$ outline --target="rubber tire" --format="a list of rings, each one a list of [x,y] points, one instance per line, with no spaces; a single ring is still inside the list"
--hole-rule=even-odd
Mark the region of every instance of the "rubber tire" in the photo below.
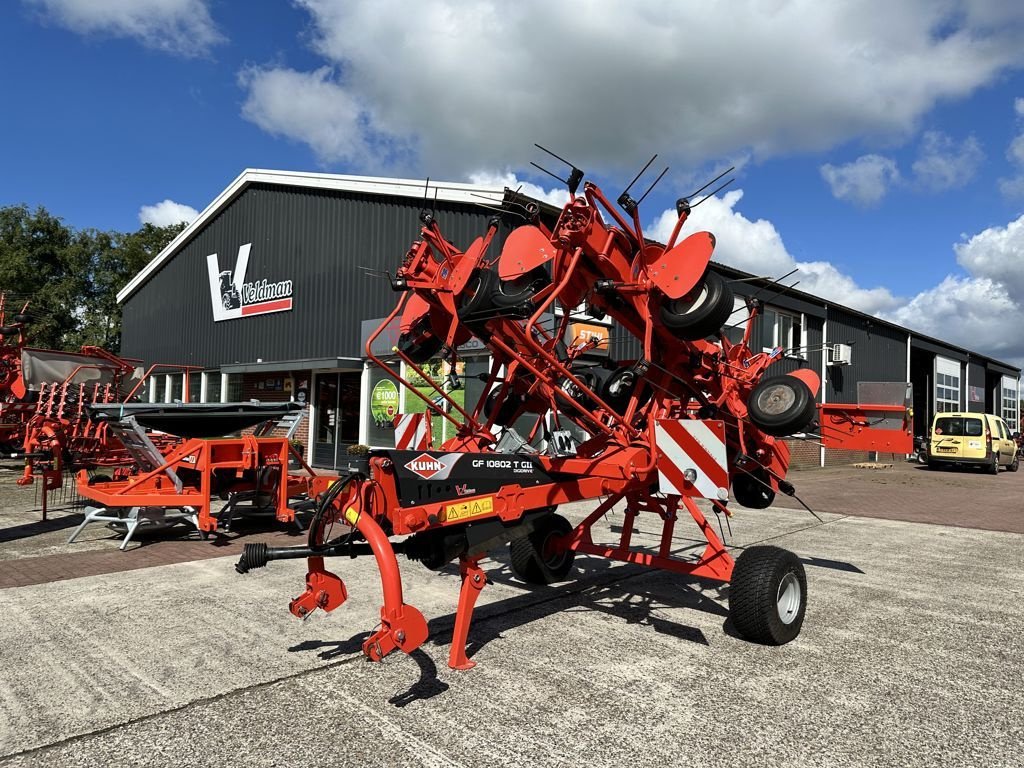
[[[729,591],[729,613],[735,630],[744,638],[750,641],[767,645],[780,645],[790,642],[799,634],[805,615],[807,596],[806,576],[803,565],[794,553],[774,546],[754,546],[743,551],[735,562]],[[779,585],[788,573],[794,574],[801,590],[798,608],[792,621],[787,624],[781,620],[777,603]]]
[[[520,404],[514,394],[505,398],[495,415],[496,404],[504,385],[499,384],[490,393],[484,403],[483,412],[486,419],[490,420],[493,414],[493,423],[500,427],[506,427],[514,423],[516,414],[518,413]]]
[[[1013,459],[1009,465],[1008,464],[1007,470],[1011,472],[1017,472],[1019,468],[1020,462],[1020,458],[1019,454],[1015,454]]]
[[[462,292],[457,299],[459,303],[457,313],[460,320],[465,321],[480,321],[479,315],[494,306],[493,298],[499,283],[498,275],[492,270],[478,267],[474,269]]]
[[[666,297],[661,306],[660,315],[662,323],[677,337],[684,340],[693,340],[702,339],[718,333],[734,310],[734,295],[726,280],[713,270],[707,270],[698,284],[691,292],[678,299],[670,299]]]
[[[775,491],[760,482],[749,474],[741,472],[732,478],[732,491],[735,501],[742,506],[751,509],[764,509],[769,507],[773,502],[776,496]]]
[[[641,407],[649,401],[652,394],[651,388],[641,379],[637,380],[631,388],[625,393],[621,392],[613,393],[612,389],[622,377],[631,372],[630,368],[624,366],[602,377],[599,372],[600,381],[596,391],[597,395],[620,415],[625,413],[632,395],[639,386],[640,394],[637,407]]]
[[[545,545],[551,537],[568,535],[575,528],[567,519],[557,513],[551,513],[538,520],[533,531],[529,535],[510,541],[510,563],[514,575],[522,581],[533,585],[547,585],[564,580],[571,570],[575,556],[575,550],[568,549],[545,561],[544,554]]]
[[[998,475],[999,471],[998,453],[994,453],[991,464],[985,467],[986,474],[994,475]]]
[[[500,281],[498,289],[493,295],[493,303],[500,307],[510,307],[525,303],[531,300],[535,294],[550,284],[550,278],[546,270],[541,266],[511,280]]]
[[[400,351],[411,359],[414,363],[419,364],[426,362],[435,356],[441,349],[444,341],[434,333],[430,326],[429,318],[422,318],[407,332],[400,334],[396,345]]]
[[[816,405],[814,397],[809,388],[804,382],[793,376],[784,375],[765,378],[755,386],[747,402],[749,418],[760,430],[769,435],[778,437],[791,435],[804,430],[814,419],[816,412]],[[783,413],[771,413],[761,400],[773,397],[773,390],[779,387],[790,388],[793,398],[792,404]]]

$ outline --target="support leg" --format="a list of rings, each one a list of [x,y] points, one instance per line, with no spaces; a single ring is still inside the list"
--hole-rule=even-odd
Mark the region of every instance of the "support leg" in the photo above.
[[[83,520],[67,540],[67,544],[71,544],[87,525],[95,520],[96,517],[106,510],[105,508],[101,507],[100,508],[86,507],[85,510],[85,515]]]
[[[466,644],[473,611],[477,598],[487,582],[486,576],[478,564],[482,556],[468,558],[460,558],[460,573],[462,577],[462,583],[449,659],[449,667],[458,670],[469,670],[477,664],[466,656]]]

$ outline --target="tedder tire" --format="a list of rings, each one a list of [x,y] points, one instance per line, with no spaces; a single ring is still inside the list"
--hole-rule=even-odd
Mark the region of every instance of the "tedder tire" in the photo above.
[[[729,613],[736,631],[747,640],[768,645],[781,645],[793,640],[799,633],[805,616],[807,588],[805,570],[795,553],[773,546],[755,546],[744,550],[735,562],[729,593]]]
[[[538,292],[550,283],[550,277],[544,267],[538,267],[526,273],[510,280],[500,281],[499,288],[493,295],[494,304],[501,307],[510,307],[528,302]]]
[[[399,337],[397,344],[398,349],[415,363],[420,364],[428,361],[440,351],[443,345],[443,340],[432,332],[428,318],[424,318],[415,324],[408,332],[402,333]]]
[[[510,542],[510,557],[513,573],[521,580],[529,584],[546,585],[564,580],[571,569],[576,551],[569,549],[559,552],[552,552],[550,546],[553,539],[571,533],[574,527],[567,519],[555,513],[540,518],[531,534]]]
[[[479,320],[479,315],[494,306],[493,297],[499,282],[499,278],[495,272],[486,268],[476,268],[471,275],[463,291],[459,296],[459,305],[457,311],[459,319],[465,321]]]
[[[756,477],[746,473],[741,473],[734,476],[732,482],[732,492],[737,503],[749,509],[764,509],[770,506],[774,500],[776,495],[774,490],[763,483]],[[761,479],[767,480],[767,477]]]
[[[814,419],[816,412],[816,406],[814,397],[807,385],[801,380],[793,376],[783,375],[763,379],[753,390],[748,401],[748,414],[752,422],[765,433],[774,436],[787,436],[804,430]]]
[[[677,337],[684,340],[698,340],[717,333],[725,323],[734,309],[734,297],[731,289],[723,278],[715,272],[708,270],[700,282],[687,294],[677,299],[666,299],[661,308],[661,321]]]

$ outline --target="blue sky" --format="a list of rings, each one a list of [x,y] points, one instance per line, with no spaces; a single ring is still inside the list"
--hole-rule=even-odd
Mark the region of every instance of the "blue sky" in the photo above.
[[[535,140],[571,159],[615,195],[652,153],[660,154],[648,179],[669,164],[671,171],[645,202],[649,233],[665,233],[673,201],[729,165],[739,166],[730,190],[697,209],[692,227],[714,230],[719,243],[715,258],[758,274],[779,275],[798,266],[799,287],[1010,361],[1024,357],[1024,127],[1024,4],[989,0],[907,0],[903,2],[618,2],[594,0],[584,3],[327,0],[17,0],[0,9],[0,57],[4,118],[0,123],[0,204],[42,205],[75,227],[132,230],[144,219],[164,223],[202,209],[245,167],[534,184],[528,190],[551,196],[553,180],[531,172]]]

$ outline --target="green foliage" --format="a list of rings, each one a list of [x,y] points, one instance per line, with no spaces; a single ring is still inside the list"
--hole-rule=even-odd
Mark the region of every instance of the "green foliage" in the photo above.
[[[105,232],[93,230],[75,231],[41,207],[33,211],[23,205],[0,208],[0,292],[5,294],[8,321],[28,300],[31,320],[27,327],[29,342],[32,346],[73,350],[84,344],[101,346],[115,352],[119,350],[121,325],[120,308],[116,301],[116,293],[184,228],[184,224],[161,228],[147,224],[134,233]]]

